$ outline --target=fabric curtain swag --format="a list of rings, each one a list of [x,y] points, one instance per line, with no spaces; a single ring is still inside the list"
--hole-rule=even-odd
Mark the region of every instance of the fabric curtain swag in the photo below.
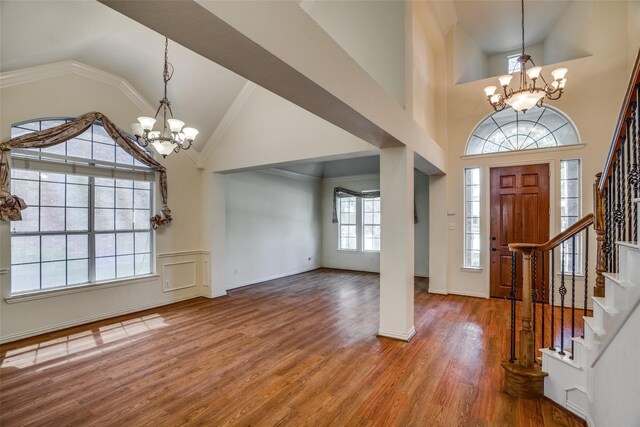
[[[375,198],[380,197],[380,191],[370,191],[360,192],[340,187],[335,187],[333,193],[333,214],[332,223],[339,223],[337,212],[337,199],[340,198],[352,196],[366,199],[367,198]],[[414,224],[418,223],[417,211],[414,202]]]
[[[10,194],[9,190],[10,176],[10,149],[15,148],[44,148],[56,145],[77,137],[88,129],[96,122],[101,122],[108,135],[127,153],[142,163],[158,172],[162,205],[161,212],[150,218],[151,227],[155,230],[172,222],[171,211],[168,206],[167,179],[166,169],[133,141],[102,113],[93,112],[82,115],[77,119],[49,129],[38,131],[20,136],[0,144],[0,221],[17,221],[22,219],[21,211],[28,206],[19,196]]]

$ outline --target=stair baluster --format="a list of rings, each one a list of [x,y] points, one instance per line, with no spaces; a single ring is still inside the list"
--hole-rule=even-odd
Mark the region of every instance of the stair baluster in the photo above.
[[[561,309],[560,316],[561,314],[560,331],[560,348],[559,355],[565,355],[564,348],[564,319],[565,315],[564,311],[565,305],[565,297],[567,290],[565,284],[565,246],[564,242],[561,246],[561,284],[559,290],[561,301]]]
[[[515,326],[516,318],[516,252],[512,253],[511,268],[511,288],[510,292],[511,308],[511,335],[510,362],[514,363],[516,359],[515,353],[516,331],[516,324]]]
[[[555,249],[551,249],[551,289],[550,293],[551,297],[550,306],[551,315],[550,330],[550,350],[555,350],[555,337],[554,333],[555,325]]]
[[[571,285],[572,289],[571,296],[571,338],[576,337],[575,336],[575,297],[576,293],[575,284],[575,266],[576,244],[576,237],[575,235],[571,237],[571,279],[572,283]],[[574,355],[574,342],[572,338],[571,341],[571,354],[570,358],[573,359]]]

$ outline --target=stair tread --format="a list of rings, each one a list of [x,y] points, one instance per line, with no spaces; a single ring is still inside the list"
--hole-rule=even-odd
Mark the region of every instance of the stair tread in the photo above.
[[[557,350],[551,350],[547,348],[540,349],[540,351],[545,354],[556,360],[561,361],[577,369],[582,369],[582,368],[578,360],[571,358],[572,353],[566,350],[564,355],[560,355]]]
[[[619,273],[612,273],[604,272],[603,275],[604,277],[608,278],[613,282],[618,285],[624,288],[632,287],[633,285],[630,283],[622,280]]]
[[[617,314],[617,310],[613,308],[607,306],[607,303],[606,298],[602,297],[595,297],[596,296],[592,297],[592,299],[595,303],[601,307],[606,313],[610,315],[614,315]]]
[[[636,250],[640,250],[640,244],[639,246],[638,242],[630,241],[617,241],[616,243],[619,245],[628,247]]]
[[[595,322],[593,318],[588,316],[583,316],[584,321],[595,334],[599,335],[603,335],[605,331],[599,328],[596,328],[594,324]]]

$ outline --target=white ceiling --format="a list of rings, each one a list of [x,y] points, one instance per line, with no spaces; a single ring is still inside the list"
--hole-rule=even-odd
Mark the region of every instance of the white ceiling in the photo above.
[[[521,46],[521,1],[507,0],[453,0],[459,24],[487,55],[518,50]],[[566,0],[555,0],[551,1],[539,0],[527,0],[525,4],[525,44],[529,46],[543,42],[547,35],[551,31],[570,2]]]
[[[131,83],[152,106],[157,107],[163,91],[162,73],[164,54],[164,37],[142,25],[95,1],[0,1],[0,51],[0,71],[8,71],[60,61],[75,60],[119,76]],[[209,60],[169,40],[169,59],[175,68],[175,73],[169,84],[168,93],[175,116],[201,131],[193,147],[200,151],[245,83],[245,79]]]

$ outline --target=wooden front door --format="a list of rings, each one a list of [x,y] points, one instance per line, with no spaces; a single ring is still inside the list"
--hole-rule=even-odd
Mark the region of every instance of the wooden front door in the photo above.
[[[545,243],[549,238],[549,218],[550,212],[549,189],[549,164],[541,164],[510,167],[490,168],[490,287],[491,297],[508,298],[511,288],[511,253],[508,247],[508,243]],[[516,297],[521,299],[522,287],[521,271],[522,267],[522,255],[518,254],[516,265],[517,271]],[[536,283],[540,295],[542,275],[538,273]],[[537,267],[540,273],[541,261],[538,258]]]

